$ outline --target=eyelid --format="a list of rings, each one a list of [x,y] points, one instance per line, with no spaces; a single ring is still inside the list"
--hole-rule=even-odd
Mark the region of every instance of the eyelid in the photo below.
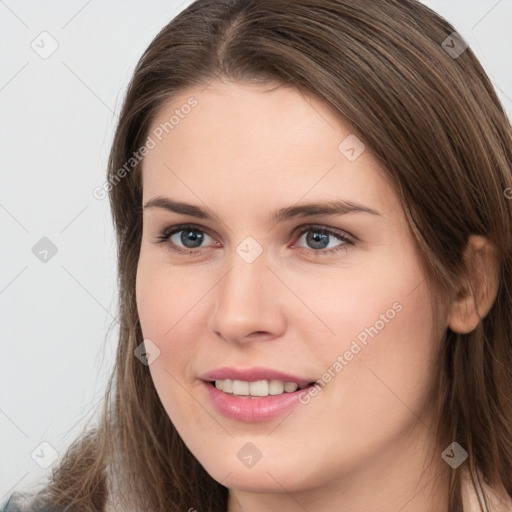
[[[299,235],[303,234],[309,230],[313,229],[317,229],[319,231],[323,231],[328,232],[337,236],[343,239],[349,240],[355,242],[359,239],[346,231],[341,229],[328,226],[324,224],[314,223],[309,223],[298,226],[294,229],[294,233],[298,231]]]
[[[163,229],[160,234],[157,238],[157,240],[167,239],[174,234],[183,230],[188,229],[200,231],[205,233],[212,238],[216,238],[209,233],[209,229],[194,223],[184,223],[182,224],[175,224]]]

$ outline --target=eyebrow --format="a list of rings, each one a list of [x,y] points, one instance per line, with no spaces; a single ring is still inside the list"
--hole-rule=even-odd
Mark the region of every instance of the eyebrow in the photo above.
[[[333,201],[310,203],[287,207],[277,210],[271,214],[269,219],[271,223],[279,223],[294,218],[321,215],[343,215],[349,213],[365,213],[380,216],[379,212],[366,206],[349,201],[339,200]],[[180,214],[183,214],[203,219],[212,220],[217,217],[207,208],[202,208],[198,206],[173,200],[162,196],[157,196],[147,201],[143,209],[154,208],[158,208]]]

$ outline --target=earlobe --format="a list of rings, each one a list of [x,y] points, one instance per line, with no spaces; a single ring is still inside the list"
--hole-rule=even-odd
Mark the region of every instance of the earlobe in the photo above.
[[[462,278],[461,287],[457,296],[451,303],[448,320],[448,325],[452,331],[460,333],[468,333],[475,329],[491,308],[496,298],[499,286],[499,262],[497,249],[493,243],[485,237],[478,235],[471,235],[464,252],[464,260],[467,276]]]

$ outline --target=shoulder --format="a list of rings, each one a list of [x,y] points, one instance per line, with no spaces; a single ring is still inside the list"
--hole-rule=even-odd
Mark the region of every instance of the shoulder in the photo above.
[[[40,502],[32,495],[28,493],[16,492],[9,497],[6,503],[0,505],[0,512],[51,512],[51,511],[42,506]]]

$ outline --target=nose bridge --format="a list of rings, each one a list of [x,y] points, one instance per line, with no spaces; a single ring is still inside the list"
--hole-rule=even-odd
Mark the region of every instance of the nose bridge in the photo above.
[[[246,260],[237,253],[233,253],[229,263],[230,270],[220,284],[218,289],[217,304],[217,310],[223,308],[233,314],[239,307],[243,310],[247,305],[251,305],[251,309],[259,309],[259,304],[263,298],[262,296],[265,292],[263,284],[267,282],[270,274],[265,257],[260,255],[252,261]]]
[[[235,341],[240,341],[253,332],[262,332],[275,334],[280,327],[279,317],[281,313],[277,305],[276,284],[271,271],[267,268],[268,262],[262,249],[257,255],[256,246],[249,241],[241,243],[236,249],[229,260],[229,270],[219,284],[216,290],[216,302],[212,320],[212,329],[223,337]]]

